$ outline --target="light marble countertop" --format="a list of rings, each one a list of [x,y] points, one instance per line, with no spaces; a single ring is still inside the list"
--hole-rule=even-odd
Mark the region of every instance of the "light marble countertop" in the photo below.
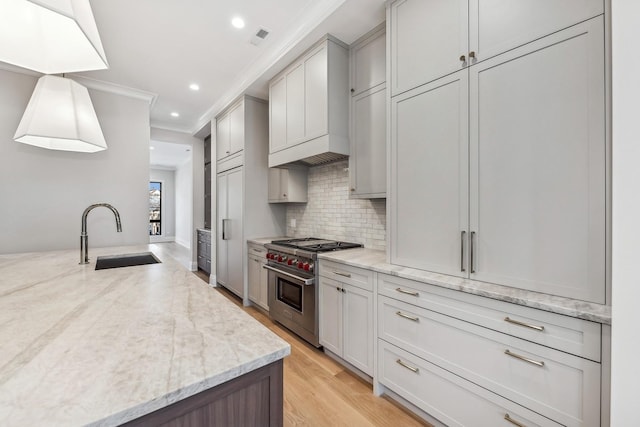
[[[359,248],[332,252],[328,252],[317,255],[319,259],[325,259],[356,267],[368,269],[378,272],[414,280],[446,288],[534,308],[609,325],[611,324],[611,307],[603,305],[504,286],[445,275],[386,263],[386,256],[384,251]]]
[[[274,240],[279,240],[290,239],[293,237],[284,236],[280,236],[278,237],[273,237],[255,238],[247,239],[247,243],[252,243],[260,245],[264,245],[265,244],[270,243]]]
[[[218,292],[182,266],[157,244],[130,247],[90,249],[91,265],[79,265],[79,250],[6,255],[0,255],[0,410],[0,426],[76,425],[112,426],[131,420],[283,358],[290,353],[290,346]],[[142,252],[150,250],[163,262],[159,264],[94,271],[94,259],[100,255]]]

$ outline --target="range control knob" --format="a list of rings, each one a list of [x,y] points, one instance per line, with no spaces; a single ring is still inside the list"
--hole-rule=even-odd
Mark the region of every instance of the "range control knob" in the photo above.
[[[304,263],[301,261],[300,260],[297,264],[297,266],[299,269],[303,269],[304,267]]]
[[[306,271],[310,271],[310,264],[308,263],[304,263],[303,268]]]
[[[280,254],[277,258],[278,263],[279,262],[282,262],[283,260],[283,258]]]
[[[287,264],[289,265],[293,265],[297,263],[297,260],[289,259],[288,258]]]
[[[269,253],[267,253],[266,256],[267,259],[270,259],[271,258],[271,254]]]
[[[314,268],[314,264],[310,263],[309,266],[308,271],[313,272]]]

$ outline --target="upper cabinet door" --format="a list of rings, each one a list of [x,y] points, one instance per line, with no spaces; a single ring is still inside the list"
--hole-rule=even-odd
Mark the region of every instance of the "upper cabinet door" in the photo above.
[[[511,49],[522,45],[604,13],[604,0],[519,0],[515,1],[503,0],[469,0],[470,32],[469,36],[470,46],[469,50],[475,52],[476,60],[481,61]]]
[[[470,278],[597,303],[605,303],[606,227],[606,161],[604,19],[598,17],[470,67],[471,230],[475,232],[473,270]]]
[[[385,85],[362,93],[352,99],[352,131],[350,163],[349,170],[351,182],[351,194],[355,196],[380,197],[385,197],[387,180],[386,167],[386,102],[387,98]]]
[[[229,115],[225,114],[224,116],[217,119],[216,130],[216,159],[219,160],[226,157],[230,154],[229,142]]]
[[[229,132],[229,154],[233,154],[243,150],[244,146],[244,102],[240,102],[237,106],[232,109],[228,114],[230,131]]]
[[[391,263],[416,268],[447,274],[466,277],[466,260],[461,256],[468,223],[468,70],[463,70],[393,98],[391,102],[391,116],[390,205],[391,223],[389,233],[390,239]]]
[[[285,78],[286,82],[286,136],[287,145],[292,145],[300,142],[304,139],[305,131],[305,73],[304,64],[301,63],[286,74]]]
[[[390,6],[389,22],[391,73],[389,87],[393,96],[464,68],[468,64],[459,57],[468,55],[468,0],[398,0]]]
[[[352,48],[351,55],[351,95],[355,96],[374,87],[386,82],[386,42],[384,30],[378,34],[374,35],[354,48]]]
[[[304,62],[304,98],[305,104],[304,106],[305,140],[312,139],[327,134],[328,130],[328,85],[327,62],[327,45],[323,44],[319,49],[311,54]]]
[[[276,152],[286,147],[287,125],[287,120],[286,115],[287,109],[286,86],[285,76],[283,76],[270,85],[270,95],[269,99],[270,117],[270,152]]]

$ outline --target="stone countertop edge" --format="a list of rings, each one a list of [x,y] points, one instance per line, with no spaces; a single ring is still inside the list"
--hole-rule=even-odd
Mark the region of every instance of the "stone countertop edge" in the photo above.
[[[432,285],[529,307],[603,324],[611,325],[612,319],[610,306],[541,293],[515,288],[435,273],[402,266],[387,264],[385,251],[360,248],[319,254],[317,258],[332,261],[385,274],[417,281]]]
[[[251,238],[247,239],[247,243],[261,245],[268,244],[266,243],[270,243],[274,240],[278,240],[291,239],[294,237],[284,236],[281,236],[277,237],[265,237]]]
[[[163,396],[127,409],[100,420],[84,425],[87,427],[96,427],[117,426],[131,421],[159,410],[211,388],[282,359],[290,354],[290,347],[264,356],[259,359],[252,362],[241,365],[236,368],[220,374],[210,377],[168,393]]]

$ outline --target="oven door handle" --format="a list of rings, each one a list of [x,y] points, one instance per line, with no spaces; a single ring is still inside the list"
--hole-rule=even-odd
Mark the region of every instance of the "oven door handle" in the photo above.
[[[268,265],[263,265],[263,268],[275,272],[275,273],[287,276],[296,280],[303,283],[305,285],[313,285],[315,280],[315,278],[314,277],[306,279],[287,272],[274,268]]]

